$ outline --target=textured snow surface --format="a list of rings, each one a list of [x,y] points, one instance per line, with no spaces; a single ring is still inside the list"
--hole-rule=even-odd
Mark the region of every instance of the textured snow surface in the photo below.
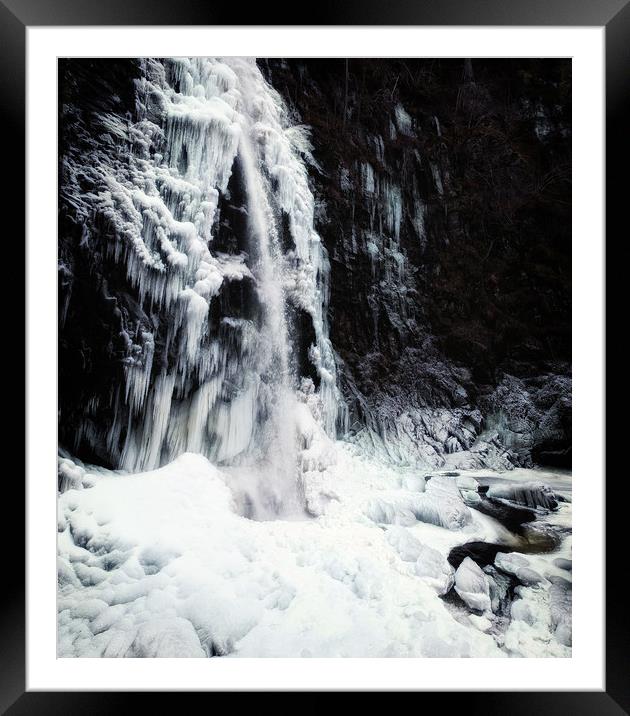
[[[570,557],[570,536],[552,553],[527,556],[527,565],[508,552],[511,562],[499,556],[496,567],[510,571],[527,567],[541,575],[541,582],[517,586],[510,622],[492,613],[489,578],[468,558],[455,572],[446,559],[453,546],[478,540],[515,546],[514,537],[495,520],[465,506],[457,490],[472,487],[471,481],[447,474],[423,476],[410,469],[383,466],[362,458],[351,444],[326,442],[321,434],[313,437],[312,457],[303,463],[302,486],[310,514],[259,522],[243,517],[239,492],[245,485],[235,468],[219,469],[199,454],[186,453],[162,469],[136,474],[95,470],[62,458],[60,464],[61,492],[58,505],[58,656],[123,657],[290,656],[424,656],[433,657],[570,656],[570,572],[553,562]],[[474,612],[448,603],[440,597],[454,587],[464,600],[475,597]],[[564,520],[570,518],[570,501],[560,505]]]

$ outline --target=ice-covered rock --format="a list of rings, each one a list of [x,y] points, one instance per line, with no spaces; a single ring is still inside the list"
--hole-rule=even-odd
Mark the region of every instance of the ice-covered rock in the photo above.
[[[392,526],[387,531],[386,536],[388,543],[392,545],[403,561],[415,562],[415,573],[440,594],[446,594],[454,584],[454,571],[442,553],[435,549],[422,543],[411,534],[409,530],[398,526]]]
[[[495,558],[495,564],[497,568],[506,573],[515,576],[524,586],[534,586],[544,581],[544,579],[540,574],[530,567],[530,563],[528,559],[521,554],[513,553],[506,553],[498,552]]]
[[[474,507],[478,506],[481,502],[481,498],[477,491],[469,490],[460,490],[461,495],[464,502],[467,506]]]
[[[398,499],[385,499],[380,497],[369,500],[365,512],[366,516],[375,523],[380,524],[396,525],[409,527],[416,523],[417,519],[416,510],[417,504],[415,500],[405,499],[402,497]]]
[[[545,580],[539,573],[532,569],[528,567],[521,567],[517,569],[515,576],[522,584],[526,586],[533,586],[539,584]]]
[[[516,573],[519,568],[528,567],[530,563],[528,559],[522,555],[514,552],[507,553],[501,552],[497,552],[495,559],[495,565],[501,570],[509,574],[516,575]]]
[[[78,461],[73,461],[72,459],[64,457],[58,457],[58,489],[60,493],[70,489],[79,489],[88,488],[92,486],[96,480],[96,476],[87,472],[86,468]]]
[[[470,557],[466,557],[462,562],[455,573],[455,591],[470,608],[474,610],[483,612],[491,610],[490,589],[487,577],[481,569]]]
[[[506,500],[532,508],[541,508],[551,510],[557,509],[558,503],[555,494],[552,489],[541,482],[530,482],[526,483],[507,483],[490,486],[487,493],[487,497]]]
[[[435,476],[428,480],[424,492],[403,492],[370,499],[366,506],[365,512],[370,519],[377,523],[410,526],[419,521],[452,530],[459,530],[472,522],[472,516],[469,509],[464,503],[453,480],[443,476]]]
[[[451,529],[459,529],[471,523],[472,517],[470,510],[464,503],[454,481],[450,478],[443,476],[434,476],[427,483],[425,491],[419,502],[419,508],[416,514],[419,520],[431,523]]]
[[[496,614],[504,614],[509,611],[510,601],[510,590],[513,585],[514,581],[512,577],[501,572],[491,565],[487,565],[483,570],[487,576],[489,584],[492,611]]]
[[[463,500],[466,505],[473,507],[477,506],[482,501],[478,491],[479,484],[476,479],[468,475],[461,475],[455,474],[454,478]]]
[[[478,490],[479,484],[477,480],[473,477],[469,475],[462,475],[456,474],[455,479],[457,487],[461,490],[468,491],[472,491],[476,492]]]
[[[506,374],[493,392],[484,402],[487,410],[494,416],[489,422],[496,431],[502,443],[510,446],[520,463],[526,465],[538,462],[566,467],[571,465],[571,375],[548,374],[529,378],[521,378]]]
[[[558,642],[566,646],[572,646],[572,586],[571,582],[561,577],[550,577],[551,585],[549,592],[550,596],[550,607],[551,621],[554,629],[555,636]]]
[[[553,560],[553,564],[560,569],[567,571],[572,571],[572,560],[570,559],[560,557]]]
[[[422,545],[415,566],[416,574],[433,587],[441,595],[446,594],[452,587],[454,583],[454,570],[443,555],[438,551],[426,545]]]

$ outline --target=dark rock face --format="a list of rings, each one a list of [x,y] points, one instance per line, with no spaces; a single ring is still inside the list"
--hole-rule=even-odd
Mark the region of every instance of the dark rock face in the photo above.
[[[460,466],[532,464],[570,466],[571,424],[571,306],[570,61],[558,60],[271,60],[258,63],[295,114],[295,121],[310,126],[314,161],[308,170],[318,200],[317,229],[330,255],[330,339],[339,358],[339,380],[350,410],[351,434],[390,439],[397,447],[394,457],[404,460],[417,457],[442,465],[444,455],[463,453]],[[155,334],[153,363],[157,368],[173,360],[158,327],[168,320],[137,300],[118,264],[107,255],[116,238],[110,225],[75,198],[99,192],[100,178],[90,157],[125,165],[125,151],[98,117],[138,120],[134,82],[143,70],[134,60],[60,61],[59,340],[59,442],[83,459],[115,467],[103,443],[117,405],[116,389],[124,384],[124,363],[145,350],[143,334]],[[221,197],[215,247],[230,254],[245,250],[237,164],[225,197]],[[224,316],[257,318],[253,287],[246,280],[227,286],[211,309],[210,329]],[[298,311],[287,318],[304,338],[296,350],[300,373],[317,379],[307,354],[313,325]],[[144,97],[142,111],[148,117],[158,116],[157,98]],[[148,151],[160,151],[158,137]]]
[[[261,62],[269,80],[295,110],[298,120],[312,128],[313,155],[319,167],[311,176],[321,203],[318,228],[331,257],[331,339],[344,367],[340,375],[356,430],[366,424],[382,435],[399,436],[402,429],[413,442],[425,442],[421,455],[477,450],[472,463],[571,466],[571,246],[570,63],[562,60],[272,60]],[[417,433],[433,433],[427,442]]]
[[[90,461],[116,468],[107,451],[97,448],[101,441],[95,437],[111,424],[115,407],[111,398],[114,387],[124,384],[124,364],[129,352],[129,336],[139,335],[151,320],[128,290],[126,279],[108,258],[106,248],[115,237],[110,227],[92,214],[89,202],[77,203],[76,198],[98,192],[100,178],[94,170],[97,159],[108,162],[113,144],[112,138],[98,118],[104,114],[133,119],[136,113],[134,78],[139,77],[140,69],[136,61],[103,59],[72,61],[61,59],[59,63],[59,148],[60,156],[59,187],[58,277],[59,297],[59,440],[61,445]],[[86,440],[79,432],[80,424],[92,435]]]

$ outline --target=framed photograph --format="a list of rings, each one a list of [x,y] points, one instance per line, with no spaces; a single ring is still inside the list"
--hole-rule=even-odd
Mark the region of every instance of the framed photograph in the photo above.
[[[7,480],[7,514],[25,501],[25,553],[8,542],[0,704],[9,714],[119,710],[123,692],[286,691],[424,691],[493,713],[630,713],[627,628],[623,619],[621,496],[605,492],[605,229],[624,205],[623,154],[630,12],[622,0],[573,9],[560,3],[414,6],[319,8],[302,24],[256,10],[244,26],[223,10],[207,12],[193,2],[92,4],[0,0],[7,149],[7,215],[25,218],[26,481]]]

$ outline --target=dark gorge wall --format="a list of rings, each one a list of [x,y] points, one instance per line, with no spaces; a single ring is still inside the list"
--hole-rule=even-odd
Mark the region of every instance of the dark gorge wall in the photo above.
[[[106,449],[104,434],[113,423],[115,403],[111,398],[115,388],[124,384],[124,365],[130,355],[129,336],[139,335],[150,320],[128,288],[126,277],[107,256],[106,249],[109,242],[116,240],[115,231],[92,211],[90,198],[103,188],[97,166],[109,163],[116,151],[114,137],[102,121],[102,116],[136,119],[136,94],[134,80],[140,76],[139,64],[131,60],[60,60],[58,72],[59,101],[58,308],[59,332],[58,355],[59,376],[58,389],[59,435],[60,446],[86,460],[116,468],[115,457]]]
[[[344,366],[342,377],[357,427],[372,420],[376,431],[413,442],[428,442],[427,452],[458,451],[495,440],[511,450],[498,461],[570,465],[571,415],[571,66],[569,60],[334,60],[275,60],[262,63],[272,84],[296,110],[296,119],[310,127],[315,161],[311,174],[321,205],[318,227],[331,258],[331,338]]]
[[[426,459],[431,465],[444,463],[444,455],[457,454],[460,465],[570,464],[571,392],[570,60],[354,60],[261,60],[258,65],[295,114],[295,122],[311,128],[312,155],[304,151],[317,203],[316,225],[330,258],[330,336],[339,360],[339,382],[351,412],[350,433],[366,449],[385,447],[394,459]],[[94,215],[92,197],[103,189],[99,167],[115,165],[119,176],[132,171],[128,155],[165,151],[158,136],[147,145],[145,136],[117,136],[121,122],[135,123],[144,115],[157,121],[160,110],[152,96],[138,96],[135,83],[143,69],[135,60],[60,61],[59,344],[59,425],[61,446],[86,460],[116,466],[125,435],[111,435],[115,412],[129,409],[121,397],[126,365],[136,361],[140,369],[150,344],[154,382],[159,370],[177,360],[164,328],[170,317],[129,289],[129,278],[109,253],[120,237],[104,215]],[[233,255],[246,250],[237,163],[227,191],[220,199],[212,249]],[[210,306],[208,331],[226,330],[221,317],[256,319],[259,308],[252,283],[247,279],[228,282]],[[293,346],[300,374],[319,381],[307,351],[314,339],[312,319],[297,306],[287,320],[304,339]],[[291,235],[285,226],[282,238],[290,249]]]

